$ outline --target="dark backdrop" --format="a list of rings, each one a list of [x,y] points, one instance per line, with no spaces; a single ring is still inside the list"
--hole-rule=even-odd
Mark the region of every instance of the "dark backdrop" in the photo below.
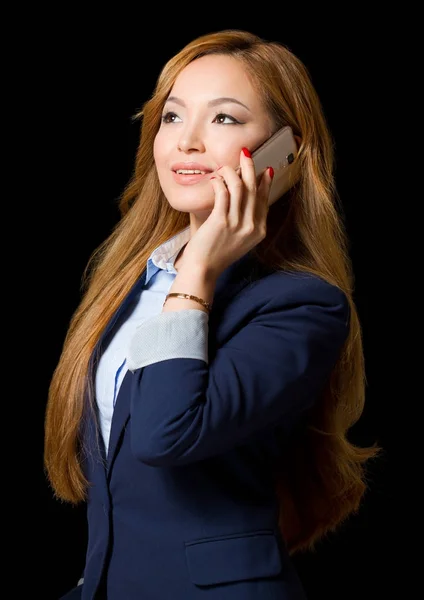
[[[32,365],[29,422],[33,439],[26,454],[26,478],[36,490],[36,503],[26,500],[26,514],[35,530],[20,546],[25,565],[31,565],[31,586],[42,600],[55,600],[76,582],[83,567],[86,540],[84,511],[55,501],[44,477],[42,462],[44,410],[49,382],[60,352],[69,319],[78,302],[81,276],[90,253],[107,236],[118,217],[117,198],[131,175],[140,129],[131,119],[151,93],[158,73],[164,62],[194,36],[225,27],[245,28],[285,43],[306,65],[319,94],[336,143],[338,188],[344,207],[356,277],[355,296],[363,326],[368,382],[366,411],[351,435],[357,443],[379,443],[385,452],[370,470],[370,488],[360,512],[335,535],[319,545],[315,553],[294,558],[310,599],[343,600],[384,598],[388,590],[395,595],[400,582],[399,557],[393,558],[400,527],[392,522],[395,509],[394,491],[399,474],[397,469],[394,406],[390,399],[399,389],[391,346],[394,338],[385,336],[389,314],[396,300],[396,286],[389,284],[387,258],[393,252],[385,205],[391,198],[382,193],[383,163],[379,150],[387,143],[383,139],[390,87],[388,60],[389,53],[383,28],[369,19],[332,16],[334,20],[311,17],[306,31],[292,20],[277,19],[271,9],[262,8],[262,19],[225,18],[225,7],[208,8],[201,23],[188,23],[203,7],[164,8],[153,21],[144,15],[114,19],[114,15],[50,14],[41,15],[27,45],[24,107],[27,111],[25,139],[21,146],[22,170],[28,161],[36,165],[31,195],[34,212],[34,229],[29,221],[29,262],[24,297],[29,293],[38,317],[31,320]],[[164,24],[176,33],[165,33]],[[218,8],[224,16],[217,19]]]

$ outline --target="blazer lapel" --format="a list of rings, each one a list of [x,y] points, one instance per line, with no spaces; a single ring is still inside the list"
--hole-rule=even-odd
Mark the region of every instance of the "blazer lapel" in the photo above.
[[[146,276],[147,270],[148,269],[144,269],[140,277],[136,282],[114,315],[110,320],[103,333],[96,347],[95,354],[97,354],[100,347],[106,337],[110,332],[112,328],[122,313],[127,307],[129,303],[133,298],[134,295],[140,291],[144,284]]]
[[[122,313],[127,307],[129,303],[133,298],[143,287],[145,280],[147,271],[145,268],[140,277],[134,285],[121,305],[110,320],[103,333],[93,353],[92,357],[99,357],[101,354],[101,347],[107,335],[111,332],[112,328]],[[125,424],[126,412],[129,416],[129,409],[125,412],[124,407],[120,407],[120,411],[117,411],[118,402],[117,401],[112,420],[109,444],[109,449],[106,456],[105,446],[102,442],[101,447],[102,457],[106,464],[107,456],[111,456],[111,448],[115,449],[119,434]],[[91,370],[95,377],[95,368]],[[123,418],[117,418],[116,415],[121,415]]]
[[[115,406],[112,419],[107,458],[107,472],[110,473],[117,451],[122,434],[123,435],[125,428],[130,416],[130,396],[131,374],[128,370],[120,387]]]

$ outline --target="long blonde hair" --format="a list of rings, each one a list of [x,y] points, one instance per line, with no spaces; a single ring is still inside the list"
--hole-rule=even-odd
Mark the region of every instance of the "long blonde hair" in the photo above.
[[[316,541],[358,510],[366,488],[365,463],[377,453],[377,447],[359,448],[348,440],[347,433],[363,412],[366,384],[361,326],[353,299],[354,281],[345,230],[333,174],[334,144],[328,129],[321,104],[305,66],[288,48],[279,43],[266,41],[248,32],[227,30],[202,36],[191,42],[166,64],[159,76],[154,92],[134,118],[141,120],[140,139],[133,173],[120,198],[121,218],[109,236],[92,255],[84,275],[84,290],[80,304],[72,317],[60,358],[51,380],[45,418],[45,470],[55,495],[66,502],[77,503],[85,500],[88,485],[81,468],[82,435],[81,428],[87,401],[92,404],[93,393],[88,388],[92,353],[107,324],[140,275],[152,250],[189,225],[189,215],[173,209],[164,196],[159,184],[153,157],[153,141],[159,127],[162,109],[178,74],[192,61],[204,55],[214,53],[230,55],[241,61],[257,87],[277,125],[288,124],[301,139],[298,157],[301,177],[282,202],[276,202],[269,210],[266,238],[254,249],[257,260],[277,270],[293,270],[314,274],[339,287],[345,294],[350,305],[350,331],[321,400],[311,416],[305,435],[290,447],[290,469],[277,474],[276,487],[281,503],[281,529],[291,552],[312,547]]]

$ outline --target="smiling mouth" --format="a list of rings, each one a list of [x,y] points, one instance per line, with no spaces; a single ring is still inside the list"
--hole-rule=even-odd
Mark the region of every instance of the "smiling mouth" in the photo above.
[[[175,171],[175,173],[185,175],[201,174],[205,174],[208,172],[206,171],[197,170],[185,169],[179,169]]]

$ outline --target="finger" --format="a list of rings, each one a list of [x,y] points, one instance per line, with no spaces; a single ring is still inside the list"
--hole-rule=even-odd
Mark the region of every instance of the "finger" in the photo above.
[[[227,165],[226,165],[219,168],[216,174],[223,178],[227,186],[237,186],[240,180],[240,168],[235,169]],[[237,169],[239,170],[237,173]]]
[[[243,182],[239,176],[233,168],[229,166],[224,166],[219,169],[219,173],[226,185],[229,193],[229,197],[228,218],[231,226],[236,227],[240,222],[242,217],[241,213],[242,207],[242,203],[244,192]]]
[[[221,176],[217,175],[210,178],[211,183],[214,191],[215,196],[215,200],[214,204],[213,211],[216,215],[224,217],[227,219],[228,215],[229,206],[230,200],[230,194],[224,180]]]
[[[257,176],[254,163],[250,152],[247,148],[242,148],[240,155],[240,175],[243,182],[247,189],[250,194],[250,198],[254,198],[256,194],[257,186]]]
[[[267,212],[269,207],[268,200],[274,174],[274,171],[272,167],[267,167],[264,171],[260,178],[258,185],[258,189],[257,194],[260,199],[258,203],[258,211],[260,215],[261,209],[265,208]]]
[[[244,214],[245,223],[254,222],[257,209],[256,207],[257,203],[257,190],[258,184],[257,175],[254,163],[249,150],[246,148],[242,148],[240,155],[241,178],[246,191],[245,195]]]

